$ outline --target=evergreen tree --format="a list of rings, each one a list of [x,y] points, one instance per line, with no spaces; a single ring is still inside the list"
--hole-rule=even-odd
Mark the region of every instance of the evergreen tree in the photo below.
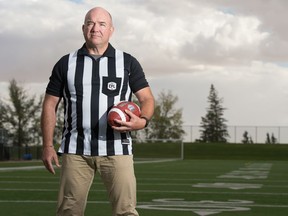
[[[247,131],[246,130],[243,134],[243,136],[242,143],[245,144],[253,144],[253,141],[251,135],[250,137]]]
[[[271,144],[271,141],[269,133],[266,133],[266,139],[265,144]]]
[[[271,140],[272,145],[273,144],[277,144],[277,139],[274,135],[274,133],[272,133]]]
[[[202,121],[200,125],[201,128],[200,133],[201,131],[200,140],[203,142],[217,142],[226,143],[229,136],[227,129],[227,125],[225,124],[226,120],[223,116],[225,108],[222,107],[222,105],[223,99],[219,98],[216,89],[215,90],[213,83],[210,88],[210,92],[208,98],[209,107],[207,109],[207,113],[205,117],[201,117]]]
[[[252,137],[250,135],[249,139],[249,143],[252,144],[254,143]]]
[[[248,133],[246,130],[243,134],[242,144],[243,143],[244,144],[248,144],[249,142],[249,138]]]
[[[274,133],[272,133],[271,138],[269,133],[266,133],[266,139],[265,144],[276,144],[277,143],[277,139],[274,135]]]

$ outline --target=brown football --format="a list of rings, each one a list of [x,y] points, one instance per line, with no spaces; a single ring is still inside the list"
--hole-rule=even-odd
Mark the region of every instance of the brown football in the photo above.
[[[113,106],[108,113],[108,117],[107,117],[109,125],[112,126],[121,126],[115,122],[115,119],[117,119],[128,122],[130,121],[130,116],[125,113],[125,110],[129,110],[134,114],[138,116],[140,116],[141,112],[139,106],[133,102],[129,101],[121,101]]]

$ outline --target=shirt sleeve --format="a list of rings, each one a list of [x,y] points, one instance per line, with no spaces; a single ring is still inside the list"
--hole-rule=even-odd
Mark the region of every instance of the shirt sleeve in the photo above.
[[[65,55],[67,56],[64,56],[57,62],[53,68],[52,73],[49,79],[49,82],[46,89],[46,93],[57,97],[62,97],[63,95],[63,90],[66,78],[65,80],[68,68],[68,63],[69,55]]]
[[[138,91],[143,88],[148,87],[149,85],[146,79],[145,74],[140,64],[137,59],[132,56],[131,57],[130,69],[129,84],[131,88],[134,93]]]

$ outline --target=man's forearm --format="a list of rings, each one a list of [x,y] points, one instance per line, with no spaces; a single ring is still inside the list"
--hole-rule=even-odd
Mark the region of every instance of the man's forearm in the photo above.
[[[48,147],[53,147],[53,141],[54,131],[56,123],[56,111],[55,109],[57,105],[55,98],[48,96],[46,96],[44,100],[42,112],[41,117],[41,125],[43,144],[43,148]]]

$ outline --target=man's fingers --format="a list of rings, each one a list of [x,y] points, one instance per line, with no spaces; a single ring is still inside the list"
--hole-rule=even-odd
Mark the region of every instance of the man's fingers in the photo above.
[[[43,159],[43,163],[46,168],[50,173],[55,174],[55,170],[54,169],[51,161],[49,161],[45,160],[45,162]]]
[[[60,168],[60,164],[57,156],[54,158],[55,164],[58,168]]]
[[[44,164],[46,168],[50,173],[54,174],[56,173],[54,169],[53,163],[52,162],[54,161],[56,166],[59,167],[60,167],[60,165],[57,156],[55,160],[55,158],[53,158],[50,160],[43,161]]]
[[[58,157],[54,149],[55,148],[45,148],[43,151],[42,160],[46,168],[50,173],[55,174],[55,172],[53,164],[54,162],[57,167],[61,167],[60,166],[59,162]]]
[[[126,114],[128,114],[131,118],[136,116],[134,113],[127,109],[125,110]]]
[[[53,166],[51,162],[48,167],[49,172],[55,175],[55,171]]]

